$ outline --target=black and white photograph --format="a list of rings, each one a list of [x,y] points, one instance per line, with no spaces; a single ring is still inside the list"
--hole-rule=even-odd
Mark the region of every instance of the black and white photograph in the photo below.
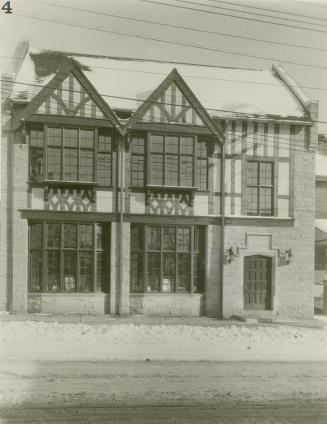
[[[0,424],[327,424],[327,0],[0,0],[1,147],[0,152]]]

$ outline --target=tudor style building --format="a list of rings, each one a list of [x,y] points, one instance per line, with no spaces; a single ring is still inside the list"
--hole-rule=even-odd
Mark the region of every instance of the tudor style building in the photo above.
[[[34,50],[25,43],[17,48],[11,68],[3,77],[2,116],[2,150],[0,308],[14,312],[185,315],[231,316],[238,315],[309,317],[313,315],[314,253],[314,153],[317,143],[317,103],[309,100],[280,66],[274,65],[272,71],[220,68],[73,54]]]

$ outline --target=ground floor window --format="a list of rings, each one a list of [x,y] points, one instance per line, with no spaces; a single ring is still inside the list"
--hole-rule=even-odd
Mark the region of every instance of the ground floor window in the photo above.
[[[131,224],[131,292],[181,293],[179,292],[199,293],[203,292],[204,284],[204,227],[186,226],[164,226]]]
[[[88,223],[29,222],[29,292],[81,292],[108,291],[109,283],[108,255],[109,251],[109,228],[106,224]]]

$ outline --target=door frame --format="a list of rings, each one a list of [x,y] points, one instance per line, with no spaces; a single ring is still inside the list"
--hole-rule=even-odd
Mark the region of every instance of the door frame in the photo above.
[[[273,261],[271,256],[262,254],[254,254],[252,255],[245,255],[243,258],[243,306],[244,310],[249,311],[253,310],[260,311],[268,311],[272,310],[272,302],[273,298],[272,293],[272,275]],[[246,307],[245,296],[244,297],[245,291],[245,271],[246,259],[250,258],[257,258],[266,259],[268,267],[267,272],[267,283],[266,287],[267,297],[264,308]]]
[[[269,311],[276,311],[278,306],[277,303],[277,269],[278,271],[277,263],[277,259],[278,259],[276,250],[261,251],[255,250],[241,249],[240,251],[241,271],[240,275],[241,279],[242,291],[242,299],[243,311],[247,312],[252,311],[255,313],[261,313]],[[271,280],[270,303],[270,309],[261,310],[259,309],[245,309],[244,298],[244,265],[245,257],[249,256],[263,256],[271,259]]]

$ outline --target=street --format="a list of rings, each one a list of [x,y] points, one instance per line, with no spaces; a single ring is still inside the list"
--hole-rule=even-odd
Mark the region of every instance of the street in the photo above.
[[[157,362],[150,361],[136,362],[75,362],[45,361],[41,362],[3,361],[0,365],[1,424],[18,423],[124,423],[128,424],[149,423],[244,423],[248,424],[323,423],[327,423],[327,367],[325,363],[295,362]]]

